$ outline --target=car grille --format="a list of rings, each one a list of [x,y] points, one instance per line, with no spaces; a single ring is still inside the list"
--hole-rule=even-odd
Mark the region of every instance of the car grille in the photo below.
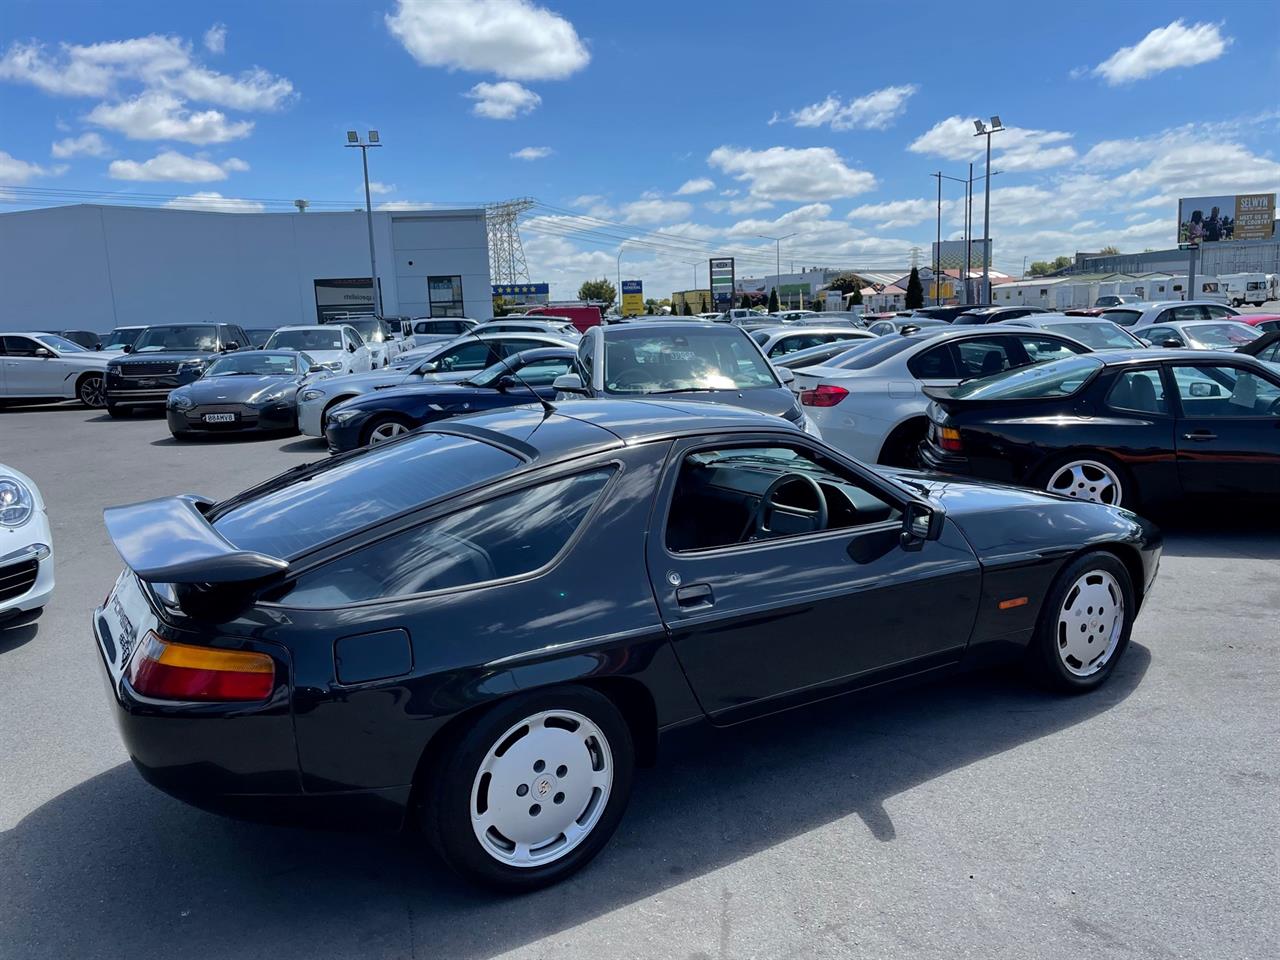
[[[38,571],[38,561],[33,558],[17,563],[0,567],[0,601],[9,600],[27,593],[35,583]]]
[[[119,364],[118,370],[121,376],[132,378],[152,377],[177,373],[178,364],[173,362],[138,363]]]

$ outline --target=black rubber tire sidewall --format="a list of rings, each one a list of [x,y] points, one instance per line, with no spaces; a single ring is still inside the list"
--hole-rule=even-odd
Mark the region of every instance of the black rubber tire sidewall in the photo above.
[[[489,709],[450,744],[426,773],[419,824],[426,838],[447,865],[467,880],[508,892],[524,892],[555,884],[583,867],[605,847],[621,820],[630,796],[634,767],[634,749],[628,724],[609,699],[588,687],[560,686],[510,698]],[[472,829],[470,818],[471,791],[476,771],[491,746],[507,729],[531,714],[554,709],[572,710],[594,721],[607,738],[614,766],[614,780],[605,810],[590,835],[565,857],[545,866],[528,869],[510,867],[493,859],[481,846]]]
[[[1104,453],[1088,450],[1081,450],[1068,455],[1058,456],[1040,469],[1035,476],[1034,486],[1038,489],[1047,492],[1051,492],[1047,486],[1050,479],[1057,470],[1069,463],[1085,460],[1092,460],[1108,466],[1119,478],[1122,489],[1122,498],[1118,506],[1133,511],[1137,510],[1141,502],[1140,493],[1132,474],[1112,457]]]
[[[1126,567],[1115,555],[1105,551],[1094,551],[1076,558],[1061,571],[1048,592],[1042,605],[1035,632],[1027,649],[1027,666],[1038,681],[1053,691],[1071,694],[1088,692],[1102,685],[1114,670],[1128,647],[1136,614],[1136,597],[1131,577]],[[1115,578],[1124,596],[1126,618],[1116,649],[1107,664],[1099,671],[1087,677],[1079,677],[1069,671],[1063,663],[1057,651],[1056,623],[1062,604],[1070,588],[1082,575],[1091,570],[1103,570]]]
[[[108,401],[105,405],[105,409],[108,415],[113,418],[122,418],[129,415],[129,408],[115,404]]]

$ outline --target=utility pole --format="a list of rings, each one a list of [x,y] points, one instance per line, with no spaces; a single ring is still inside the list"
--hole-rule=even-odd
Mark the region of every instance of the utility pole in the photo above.
[[[1196,264],[1198,249],[1198,244],[1191,242],[1188,246],[1189,259],[1187,291],[1186,289],[1183,299],[1188,300],[1198,299],[1196,295]]]
[[[973,164],[970,163],[966,189],[965,238],[965,248],[963,277],[964,301],[967,305],[972,302],[970,291],[970,274],[971,254],[972,194],[973,172]]]
[[[991,134],[1005,130],[998,115],[994,115],[990,118],[991,126],[987,128],[981,120],[975,120],[976,136],[986,136],[986,155],[984,189],[984,217],[983,286],[984,302],[991,302],[990,297],[989,265],[990,259],[989,219],[991,164]]]
[[[775,242],[775,252],[776,258],[775,271],[775,289],[779,288],[781,275],[780,268],[780,245],[781,241],[795,236],[797,234],[794,233],[780,237],[772,237],[764,235],[757,235],[757,237]]]
[[[367,134],[367,141],[361,141],[356,131],[348,130],[346,134],[347,141],[346,147],[360,147],[362,154],[366,211],[371,271],[372,301],[377,316],[383,317],[383,306],[381,290],[377,275],[370,188],[367,158],[367,149],[381,147],[379,131],[370,129]]]
[[[941,305],[940,260],[941,226],[942,174],[940,170],[936,175],[937,181],[937,215],[936,238],[933,262],[935,305]]]

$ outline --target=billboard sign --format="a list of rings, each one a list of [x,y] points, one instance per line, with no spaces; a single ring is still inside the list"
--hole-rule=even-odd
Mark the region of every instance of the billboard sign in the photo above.
[[[710,258],[709,263],[710,284],[714,308],[723,311],[732,308],[734,303],[735,279],[735,263],[734,258]]]
[[[1268,240],[1273,237],[1276,208],[1276,193],[1180,198],[1178,209],[1178,244],[1192,244],[1247,240]]]
[[[948,240],[933,243],[933,256],[939,270],[960,270],[964,268],[965,240]],[[970,250],[969,266],[971,272],[974,270],[981,271],[983,264],[984,240],[974,239],[969,242]],[[991,240],[984,243],[986,248],[990,248]]]
[[[623,316],[638,316],[644,312],[642,280],[623,280],[621,284],[621,311]]]

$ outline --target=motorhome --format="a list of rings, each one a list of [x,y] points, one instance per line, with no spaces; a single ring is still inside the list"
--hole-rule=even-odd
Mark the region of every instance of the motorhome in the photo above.
[[[1224,287],[1227,300],[1235,308],[1246,304],[1259,306],[1272,298],[1273,292],[1267,275],[1260,272],[1246,272],[1219,276]]]

